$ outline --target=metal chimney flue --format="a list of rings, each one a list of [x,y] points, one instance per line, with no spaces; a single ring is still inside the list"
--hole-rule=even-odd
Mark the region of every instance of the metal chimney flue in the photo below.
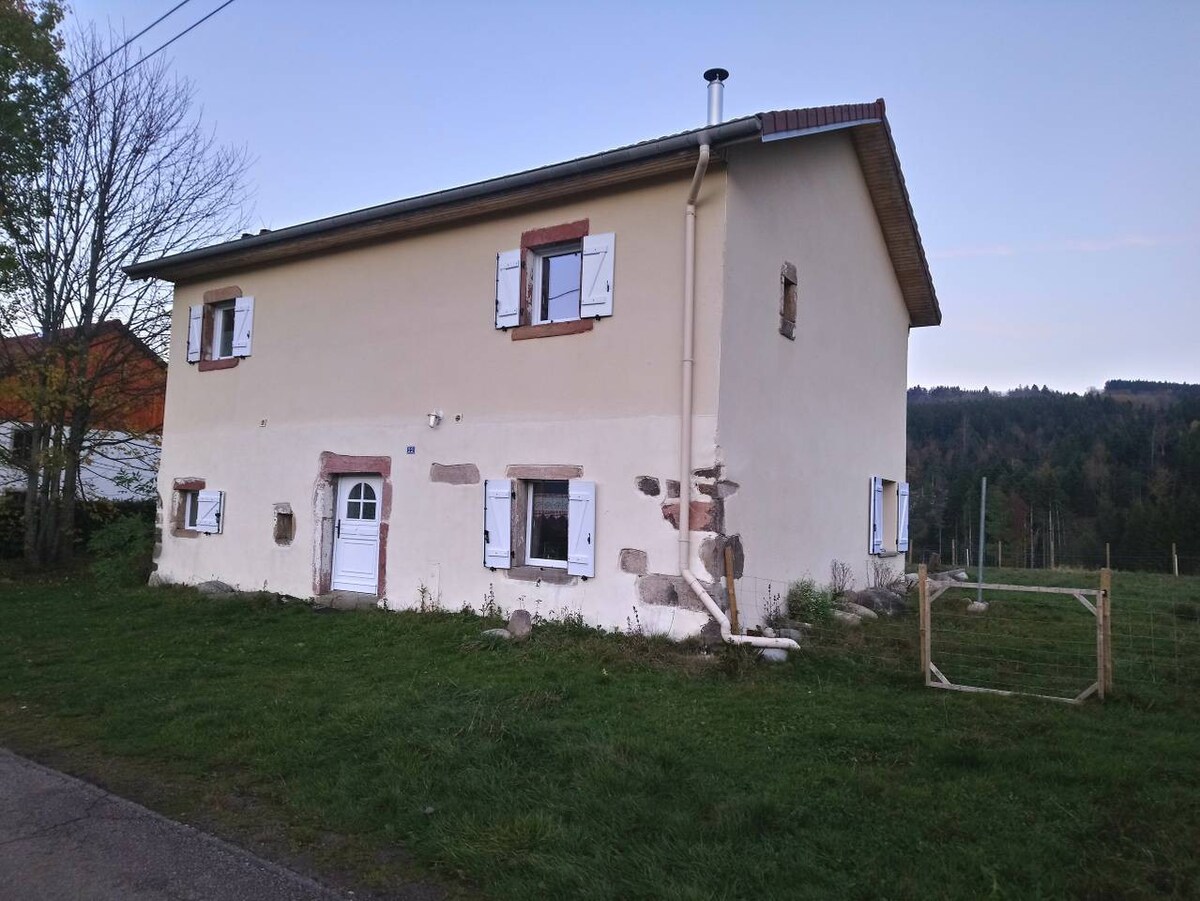
[[[729,72],[722,68],[713,68],[704,72],[703,78],[708,82],[708,119],[707,124],[711,126],[719,124],[723,121],[723,96],[724,82],[729,76]]]

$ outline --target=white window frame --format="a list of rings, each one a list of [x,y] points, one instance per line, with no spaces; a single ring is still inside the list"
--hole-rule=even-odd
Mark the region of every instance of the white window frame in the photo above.
[[[212,328],[209,360],[216,360],[232,359],[236,357],[234,350],[236,334],[235,328],[236,298],[211,304]],[[230,338],[230,354],[220,354],[221,347],[222,325],[227,318]]]
[[[568,505],[569,499],[570,484],[568,480],[540,479],[526,481],[526,490],[527,498],[525,516],[525,547],[526,565],[567,570],[569,561],[565,558],[560,561],[534,557],[531,552],[532,542],[532,534],[534,487],[538,484],[553,482],[560,482],[567,487]]]
[[[562,318],[541,318],[543,282],[543,261],[553,257],[577,253],[580,257],[580,284],[579,289],[580,305],[582,305],[583,288],[582,284],[583,272],[583,239],[578,239],[539,247],[530,251],[532,262],[531,320],[532,325],[538,325],[578,321],[581,317],[579,307],[573,316]]]

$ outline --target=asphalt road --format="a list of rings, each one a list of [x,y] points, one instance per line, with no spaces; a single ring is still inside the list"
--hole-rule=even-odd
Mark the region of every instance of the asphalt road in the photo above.
[[[185,825],[170,820],[129,801],[0,749],[0,901],[186,901],[330,901],[354,896],[328,890],[312,880]]]

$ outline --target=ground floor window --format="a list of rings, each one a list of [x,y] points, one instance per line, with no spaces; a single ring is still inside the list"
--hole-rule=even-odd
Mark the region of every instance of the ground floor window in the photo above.
[[[484,550],[484,565],[491,569],[521,571],[523,576],[537,579],[544,570],[565,570],[565,575],[591,577],[595,574],[596,483],[575,479],[490,479],[485,481],[483,542]]]
[[[873,475],[871,479],[870,512],[870,555],[890,555],[907,553],[909,546],[909,486],[907,482],[900,482]]]
[[[527,509],[526,562],[530,564],[566,568],[568,551],[569,484],[566,480],[532,481],[527,483],[528,504]]]

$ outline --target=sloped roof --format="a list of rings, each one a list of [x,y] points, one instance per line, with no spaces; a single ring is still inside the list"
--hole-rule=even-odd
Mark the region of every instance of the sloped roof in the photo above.
[[[564,162],[291,226],[153,260],[143,260],[125,268],[131,278],[160,278],[174,282],[188,281],[251,266],[273,263],[371,242],[446,223],[646,177],[690,171],[695,165],[695,149],[706,142],[717,152],[724,146],[749,140],[769,141],[796,138],[837,129],[849,130],[913,326],[938,325],[941,314],[882,100],[873,102],[766,112],[633,144]]]

